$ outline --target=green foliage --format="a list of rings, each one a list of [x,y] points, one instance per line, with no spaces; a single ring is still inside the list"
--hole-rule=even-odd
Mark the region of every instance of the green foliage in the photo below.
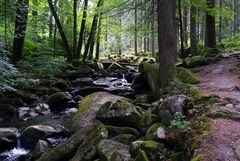
[[[240,49],[240,34],[239,34],[235,35],[235,36],[231,38],[227,38],[223,40],[222,40],[221,44],[224,48],[225,53],[226,52],[239,51]]]
[[[200,154],[195,157],[196,158],[191,159],[191,161],[202,161],[203,160],[203,156]]]
[[[174,114],[174,118],[173,119],[170,123],[170,128],[174,128],[180,130],[182,132],[186,132],[190,130],[191,130],[190,122],[184,120],[185,118],[185,117],[182,113],[178,112]]]
[[[174,80],[170,82],[169,86],[165,89],[163,90],[162,95],[164,97],[175,95],[179,95],[183,94],[188,96],[191,97],[198,97],[199,93],[197,89],[192,86],[193,85],[186,84],[178,80]]]

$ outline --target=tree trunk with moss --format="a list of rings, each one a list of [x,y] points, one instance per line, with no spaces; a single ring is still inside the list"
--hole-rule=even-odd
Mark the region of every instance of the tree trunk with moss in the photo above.
[[[158,55],[159,61],[159,66],[160,86],[158,86],[162,89],[165,88],[174,77],[175,64],[177,56],[177,37],[176,32],[177,34],[176,27],[175,17],[176,11],[176,0],[167,0],[169,1],[163,0],[159,0],[157,5],[158,19],[158,39],[159,51]]]

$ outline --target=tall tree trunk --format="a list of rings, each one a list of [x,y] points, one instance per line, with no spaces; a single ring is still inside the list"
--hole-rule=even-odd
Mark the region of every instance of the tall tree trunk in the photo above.
[[[134,30],[135,28],[134,35],[134,46],[135,54],[137,57],[138,53],[138,37],[137,39],[138,36],[137,23],[138,16],[137,13],[138,15],[137,10],[137,0],[135,0],[135,6],[134,11],[135,9],[134,14],[134,22],[135,20],[134,24],[135,22]]]
[[[79,32],[79,37],[77,49],[77,59],[81,58],[80,57],[83,44],[84,37],[85,25],[87,16],[88,0],[84,0],[84,7],[82,19],[80,33]]]
[[[183,32],[184,40],[183,38],[185,48],[188,47],[188,9],[189,11],[188,7],[183,7],[183,16],[182,17],[183,21],[182,19],[183,23]]]
[[[215,53],[216,45],[216,39],[215,22],[215,18],[207,12],[206,17],[206,21],[205,38],[205,47],[211,48],[212,50],[212,55],[214,51]],[[215,4],[215,0],[207,0],[207,4],[209,9],[210,9],[214,8]]]
[[[52,41],[53,35],[53,20],[52,15],[50,15],[49,22],[49,35],[50,43]]]
[[[77,58],[77,0],[72,0],[74,1],[73,4],[73,19],[74,23],[73,28],[73,52],[74,58]]]
[[[197,53],[197,36],[196,29],[197,25],[196,18],[196,7],[194,6],[193,5],[190,9],[190,39],[191,49],[190,47],[191,53],[192,55],[196,55]]]
[[[18,0],[17,3],[17,7],[15,19],[15,29],[14,34],[13,51],[12,60],[14,63],[22,59],[23,55],[23,51],[24,45],[25,34],[27,26],[28,10],[29,0]]]
[[[218,37],[218,41],[221,42],[222,38],[221,33],[222,35],[222,6],[223,0],[219,0],[220,13],[219,16],[220,16],[219,19],[219,28]]]
[[[70,48],[66,37],[62,26],[58,17],[56,11],[52,2],[52,0],[48,0],[48,3],[52,14],[55,20],[55,22],[57,26],[61,37],[63,42],[64,48],[66,52],[67,56],[67,60],[70,61],[72,61],[73,58],[72,53]]]
[[[180,34],[180,38],[181,52],[183,55],[184,49],[184,35],[183,28],[182,13],[181,0],[178,0],[178,4],[179,18],[179,22]]]
[[[154,56],[155,50],[155,0],[152,0],[152,7],[153,13],[151,23],[151,51]]]
[[[100,15],[99,19],[99,23],[98,27],[97,36],[96,51],[96,55],[95,59],[98,60],[99,60],[100,50],[100,42],[101,38],[102,26],[102,16]]]
[[[159,60],[159,67],[160,85],[161,89],[165,88],[169,83],[174,76],[174,68],[177,56],[177,44],[176,25],[175,21],[176,5],[176,0],[158,0],[158,4],[157,8],[158,14],[158,36],[159,56],[158,54]]]
[[[83,61],[86,61],[88,55],[88,53],[91,58],[93,56],[90,56],[94,53],[93,52],[92,48],[94,47],[95,37],[95,31],[96,33],[98,19],[99,13],[96,13],[93,18],[92,25],[89,36],[87,43],[85,47],[85,49],[83,57]],[[103,5],[103,0],[99,0],[97,5],[97,9],[98,8]]]

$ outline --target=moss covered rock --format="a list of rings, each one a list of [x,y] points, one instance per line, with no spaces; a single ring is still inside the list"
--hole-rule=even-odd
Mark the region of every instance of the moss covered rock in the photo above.
[[[94,125],[97,121],[95,117],[97,112],[102,105],[109,101],[115,102],[118,100],[129,100],[123,97],[119,96],[118,96],[105,92],[96,92],[85,97],[82,101],[79,106],[79,110],[78,111],[74,116],[72,120],[72,125],[70,129],[70,132],[73,133],[81,129],[83,129],[89,126],[92,126],[93,123]]]
[[[159,93],[160,85],[160,78],[158,73],[159,73],[158,65],[156,64],[143,63],[139,65],[139,70],[141,74],[141,75],[145,80],[149,86],[151,90],[153,95],[155,98],[159,98],[160,92]]]
[[[140,134],[136,129],[129,127],[119,127],[115,126],[105,125],[105,126],[107,129],[109,133],[109,134],[110,137],[114,137],[122,134],[128,134],[136,136],[134,137],[139,137],[140,135]]]
[[[139,123],[140,126],[142,131],[146,131],[149,127],[155,123],[160,122],[161,122],[161,119],[158,115],[150,113],[148,113],[144,115],[141,119]]]
[[[134,141],[136,140],[136,136],[129,134],[123,134],[116,136],[111,139],[113,140],[120,143],[127,145],[129,145]]]
[[[105,103],[99,110],[96,115],[96,118],[103,122],[104,124],[113,125],[123,126],[127,125],[131,127],[138,127],[139,125],[139,120],[141,120],[143,112],[142,112],[140,108],[126,101],[118,100],[120,101],[114,102],[116,103],[110,102],[111,101]]]
[[[121,158],[121,161],[130,161],[131,157],[131,155],[129,153],[129,147],[125,145],[112,140],[105,139],[101,141],[100,142],[97,148],[98,152],[100,156],[101,161],[115,161],[114,158]]]
[[[150,161],[150,160],[147,155],[145,151],[141,150],[139,150],[137,157],[136,155],[135,161]]]
[[[199,82],[194,74],[188,69],[182,67],[178,67],[177,69],[176,67],[176,74],[177,78],[183,82],[183,83],[192,84],[197,84]]]
[[[65,108],[66,108],[66,106],[67,102],[71,100],[72,98],[73,97],[69,94],[65,92],[58,92],[56,93],[55,93],[50,96],[49,97],[47,101],[47,104],[50,106],[51,110],[57,111],[62,110]]]
[[[201,56],[192,56],[194,57],[189,57],[185,59],[186,63],[186,66],[191,68],[194,67],[205,65],[209,64],[210,63],[210,59],[209,58],[205,58]]]
[[[108,137],[108,133],[107,129],[103,126],[101,127],[100,127],[90,135],[89,135],[79,148],[78,147],[77,151],[74,156],[70,161],[86,161],[93,160],[94,158],[97,154],[96,147],[100,141],[100,140],[105,139]]]

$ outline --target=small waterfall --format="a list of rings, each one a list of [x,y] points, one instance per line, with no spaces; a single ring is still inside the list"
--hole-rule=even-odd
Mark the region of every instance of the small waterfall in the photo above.
[[[18,132],[17,139],[17,146],[14,148],[8,151],[6,151],[0,154],[0,160],[5,161],[17,161],[20,156],[27,155],[29,152],[29,150],[27,150],[21,147],[20,135]]]

